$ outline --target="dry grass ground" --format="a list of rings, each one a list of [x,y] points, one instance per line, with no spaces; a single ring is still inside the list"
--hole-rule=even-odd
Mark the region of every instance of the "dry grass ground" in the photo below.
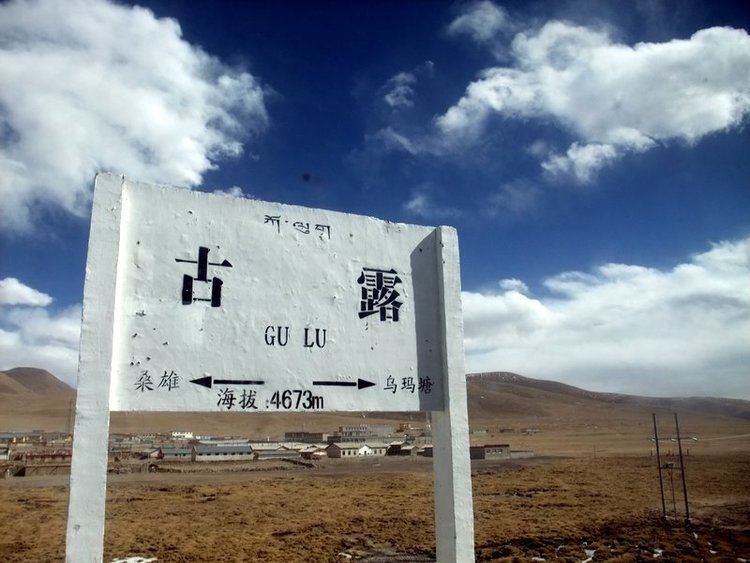
[[[336,561],[397,554],[427,557],[434,556],[434,540],[431,466],[429,460],[371,459],[353,463],[334,459],[317,469],[248,474],[190,475],[160,474],[115,475],[110,480],[107,507],[106,554],[109,559],[131,555],[157,557],[159,562],[245,561]],[[678,520],[663,524],[659,517],[658,485],[654,459],[648,456],[558,458],[517,462],[479,462],[473,465],[473,478],[477,558],[483,561],[529,561],[534,557],[562,561],[583,561],[586,549],[595,550],[595,560],[646,561],[661,553],[661,561],[750,561],[750,454],[690,455],[687,472],[693,523],[688,529]],[[0,562],[60,561],[64,552],[64,528],[67,494],[64,476],[0,481]]]

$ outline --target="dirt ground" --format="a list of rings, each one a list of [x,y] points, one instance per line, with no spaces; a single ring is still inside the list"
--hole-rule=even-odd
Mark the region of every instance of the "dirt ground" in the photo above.
[[[107,561],[128,556],[157,557],[159,562],[248,561],[428,561],[434,556],[433,495],[431,463],[428,459],[371,458],[362,461],[328,460],[318,468],[246,473],[198,474],[136,474],[111,476],[108,493],[105,549]],[[690,455],[687,470],[692,525],[684,526],[679,485],[675,481],[680,518],[661,521],[655,460],[649,457],[550,458],[508,462],[484,461],[473,463],[476,555],[479,561],[583,561],[593,553],[594,561],[735,561],[750,560],[750,454]],[[67,476],[0,479],[0,562],[57,562],[63,559]],[[669,480],[665,478],[669,510],[672,504]]]

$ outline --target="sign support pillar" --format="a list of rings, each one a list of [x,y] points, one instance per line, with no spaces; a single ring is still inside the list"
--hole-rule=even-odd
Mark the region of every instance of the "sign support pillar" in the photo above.
[[[122,204],[122,177],[99,175],[96,181],[87,264],[81,335],[81,342],[97,342],[95,346],[81,347],[80,352],[75,424],[73,440],[66,542],[66,563],[99,563],[103,561],[103,552],[110,415],[109,400],[113,344],[116,340],[108,332],[116,330],[115,317],[118,253],[111,253],[110,248],[119,248]]]
[[[442,353],[445,406],[443,411],[433,411],[432,416],[434,491],[435,507],[436,555],[438,563],[461,562],[474,562],[473,498],[472,494],[466,381],[463,344],[463,325],[461,305],[458,241],[456,230],[450,227],[439,227],[437,231],[438,285],[443,307],[440,321],[443,334],[443,348]]]

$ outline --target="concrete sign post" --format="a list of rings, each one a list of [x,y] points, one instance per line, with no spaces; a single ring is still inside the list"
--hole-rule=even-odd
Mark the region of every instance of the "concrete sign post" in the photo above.
[[[391,223],[361,216],[194,192],[133,182],[119,176],[101,174],[96,181],[86,273],[66,552],[68,562],[102,561],[109,411],[431,411],[433,421],[437,547],[438,561],[473,561],[473,525],[457,237],[455,230]]]

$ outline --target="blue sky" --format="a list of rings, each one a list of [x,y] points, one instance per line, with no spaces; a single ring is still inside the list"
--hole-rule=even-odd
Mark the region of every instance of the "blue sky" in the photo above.
[[[0,369],[33,362],[73,382],[93,175],[98,169],[203,190],[376,216],[394,221],[457,226],[461,245],[467,362],[471,371],[507,370],[608,391],[677,395],[720,395],[750,398],[750,188],[750,131],[750,12],[742,2],[521,2],[235,3],[161,2],[123,3],[43,0],[0,3],[0,230]]]

